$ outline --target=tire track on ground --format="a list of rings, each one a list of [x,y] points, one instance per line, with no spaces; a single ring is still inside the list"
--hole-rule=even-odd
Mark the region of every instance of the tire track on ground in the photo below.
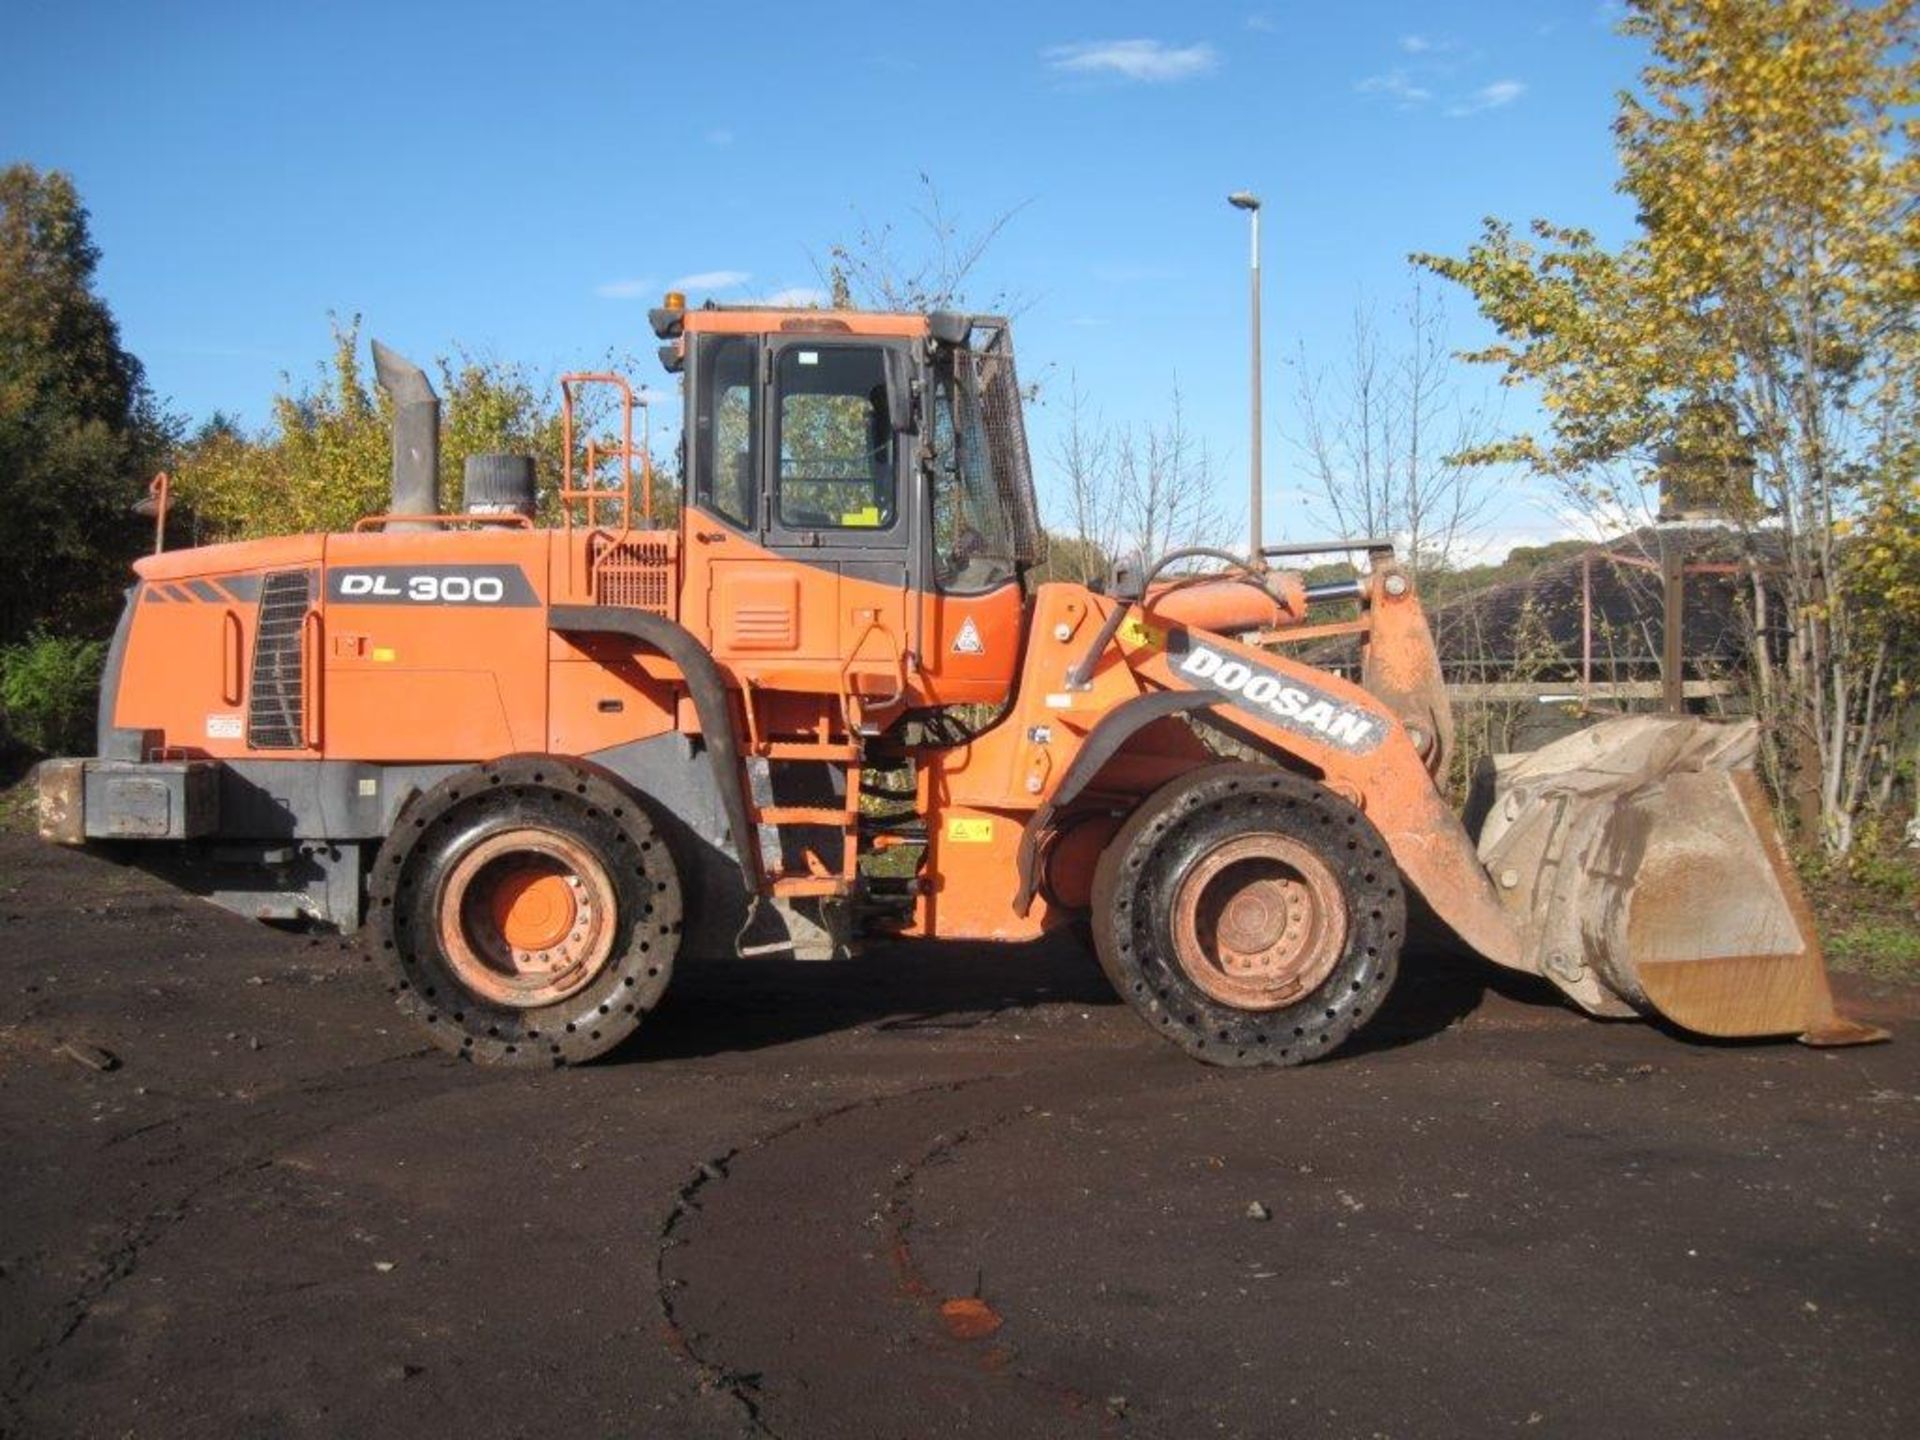
[[[700,1162],[675,1193],[675,1200],[658,1231],[655,1262],[656,1292],[669,1348],[693,1369],[696,1387],[703,1393],[722,1393],[740,1410],[746,1433],[779,1438],[764,1416],[759,1391],[760,1373],[732,1367],[719,1359],[711,1336],[689,1330],[674,1292],[690,1283],[670,1274],[670,1256],[694,1243],[688,1232],[702,1208],[701,1198],[710,1187],[726,1182],[736,1160],[808,1130],[816,1130],[852,1114],[939,1094],[956,1094],[975,1087],[1015,1078],[999,1073],[927,1084],[846,1102],[785,1123]]]
[[[143,1133],[204,1131],[195,1147],[220,1153],[226,1140],[238,1139],[242,1152],[214,1166],[118,1225],[118,1236],[56,1310],[52,1321],[12,1367],[0,1389],[0,1432],[15,1433],[22,1409],[57,1361],[60,1350],[81,1332],[93,1310],[138,1270],[144,1258],[203,1203],[233,1183],[272,1168],[282,1152],[377,1115],[425,1103],[472,1082],[472,1073],[440,1075],[407,1092],[396,1092],[389,1067],[409,1063],[430,1052],[421,1050],[378,1060],[299,1085],[239,1112],[180,1116],[142,1129]]]

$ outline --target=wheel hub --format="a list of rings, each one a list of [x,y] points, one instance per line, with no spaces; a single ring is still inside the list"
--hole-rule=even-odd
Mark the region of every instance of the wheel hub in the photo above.
[[[508,945],[515,950],[545,951],[561,943],[572,931],[580,909],[575,897],[581,886],[580,878],[547,872],[529,864],[504,874],[492,888],[492,919]]]
[[[1342,892],[1330,868],[1310,847],[1288,836],[1261,832],[1226,841],[1199,857],[1176,887],[1171,917],[1175,956],[1183,971],[1211,998],[1239,1009],[1268,1010],[1292,1003],[1324,982],[1347,945],[1348,917]]]
[[[448,961],[461,982],[481,998],[516,1008],[537,1008],[568,997],[590,983],[606,964],[613,947],[616,898],[610,877],[595,855],[571,835],[526,826],[491,836],[468,851],[449,870],[438,907],[442,942]]]

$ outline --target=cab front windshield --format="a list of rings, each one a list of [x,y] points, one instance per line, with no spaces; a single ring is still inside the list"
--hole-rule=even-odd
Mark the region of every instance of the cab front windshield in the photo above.
[[[1020,556],[1015,520],[998,484],[988,418],[966,375],[945,360],[936,366],[931,420],[933,464],[932,487],[933,532],[937,583],[943,591],[975,594],[1017,579]]]

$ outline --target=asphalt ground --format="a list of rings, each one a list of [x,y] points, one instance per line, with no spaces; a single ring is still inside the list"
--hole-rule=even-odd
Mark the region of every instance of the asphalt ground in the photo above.
[[[889,948],[842,966],[746,962],[683,967],[663,1006],[620,1053],[581,1070],[534,1074],[478,1070],[422,1045],[351,947],[236,920],[107,862],[0,834],[0,1434],[23,1436],[1447,1436],[1906,1437],[1920,1431],[1920,1280],[1915,1230],[1920,1151],[1920,1006],[1907,988],[1846,987],[1854,1011],[1906,1030],[1893,1044],[1854,1050],[1690,1043],[1648,1026],[1592,1023],[1480,965],[1411,955],[1383,1015],[1341,1056],[1299,1071],[1225,1072],[1199,1067],[1145,1030],[1075,946]]]

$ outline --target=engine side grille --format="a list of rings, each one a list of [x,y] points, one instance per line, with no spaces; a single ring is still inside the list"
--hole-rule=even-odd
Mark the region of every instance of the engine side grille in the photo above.
[[[673,557],[671,544],[658,540],[600,541],[595,548],[593,563],[593,584],[597,604],[636,608],[671,617],[673,613]]]
[[[269,574],[263,584],[254,646],[248,716],[248,743],[255,749],[299,749],[304,747],[302,724],[304,620],[312,599],[312,572],[288,571]]]

